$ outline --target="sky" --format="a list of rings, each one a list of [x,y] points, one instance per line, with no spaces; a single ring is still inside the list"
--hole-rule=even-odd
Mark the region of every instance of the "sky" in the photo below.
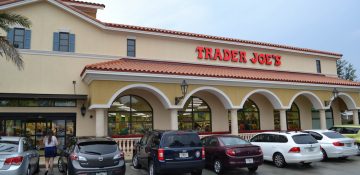
[[[98,11],[98,18],[102,21],[125,24],[159,28],[204,34],[273,43],[334,52],[343,54],[343,58],[353,64],[357,70],[357,76],[360,77],[360,1],[358,0],[246,0],[134,0],[84,0],[87,1],[105,4],[105,9]]]

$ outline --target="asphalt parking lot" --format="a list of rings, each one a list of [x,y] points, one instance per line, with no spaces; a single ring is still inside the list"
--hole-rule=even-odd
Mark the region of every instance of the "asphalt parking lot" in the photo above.
[[[289,165],[285,168],[277,168],[269,162],[265,162],[262,166],[260,166],[257,172],[252,175],[340,175],[338,174],[348,175],[359,174],[360,170],[360,156],[355,157],[351,157],[346,160],[333,159],[323,162],[319,162],[311,164],[311,166],[303,166],[300,164],[293,164]],[[126,175],[147,175],[147,170],[138,170],[133,168],[130,163],[127,163]],[[237,175],[241,174],[243,175],[252,174],[245,169],[235,169],[237,170],[232,170],[225,173],[225,175]],[[205,169],[203,172],[204,175],[216,175],[211,170]],[[55,167],[54,175],[60,175],[60,174]],[[44,167],[39,174],[40,175],[44,174]]]

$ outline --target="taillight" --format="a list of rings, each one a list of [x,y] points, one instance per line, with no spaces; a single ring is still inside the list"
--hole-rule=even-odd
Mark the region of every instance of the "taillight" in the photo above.
[[[70,156],[70,160],[78,160],[79,159],[77,154],[73,153],[71,154],[70,154],[69,158]]]
[[[158,160],[160,161],[164,161],[165,160],[164,155],[164,149],[160,148],[159,150],[158,148]]]
[[[336,146],[344,146],[344,143],[338,142],[333,142],[333,145]]]
[[[124,152],[122,151],[120,151],[120,153],[114,156],[113,159],[120,159],[124,158]]]
[[[23,161],[23,157],[21,156],[17,156],[19,157],[14,157],[6,158],[6,161],[5,159],[4,165],[21,165],[22,161]]]
[[[231,156],[235,156],[236,155],[235,150],[231,149],[227,149],[226,152],[227,155]]]
[[[300,153],[301,149],[300,151],[300,147],[292,147],[289,151],[289,153]]]
[[[202,159],[205,159],[205,149],[206,148],[202,147]]]

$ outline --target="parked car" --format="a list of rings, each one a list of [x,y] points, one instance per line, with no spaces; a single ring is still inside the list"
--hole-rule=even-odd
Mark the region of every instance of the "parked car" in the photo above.
[[[358,147],[358,148],[360,152],[360,125],[335,125],[328,130],[331,130],[336,131],[345,136],[351,138],[355,139],[355,141]]]
[[[2,136],[0,139],[0,175],[31,175],[35,173],[39,172],[39,153],[33,145],[31,140],[27,138],[23,137],[6,137]]]
[[[289,163],[301,163],[305,165],[308,165],[314,162],[320,161],[324,158],[320,149],[320,145],[317,140],[310,135],[306,133],[300,132],[265,132],[255,135],[250,141],[252,144],[260,146],[263,152],[264,160],[270,161],[274,162],[275,166],[280,168],[284,167]]]
[[[253,145],[249,142],[244,140],[237,136],[225,135],[214,135],[212,136],[207,136],[202,139],[202,143],[205,148],[206,156],[206,165],[211,165],[216,174],[221,174],[225,170],[233,168],[248,168],[248,171],[255,172],[258,168],[263,162],[263,156],[261,148],[259,146]]]
[[[65,150],[62,151],[58,161],[58,167],[60,172],[65,173],[70,175],[75,174],[84,174],[105,175],[124,175],[126,168],[124,158],[124,154],[117,144],[114,140],[110,138],[98,137],[74,137],[70,141]]]
[[[140,168],[142,167],[148,169],[149,175],[153,175],[163,173],[190,173],[193,175],[201,175],[205,164],[205,150],[202,146],[201,140],[196,132],[180,131],[151,131],[146,133],[136,145],[133,153],[133,157],[132,161],[135,168]]]
[[[325,130],[308,130],[304,131],[304,132],[308,133],[315,138],[319,142],[321,146],[321,150],[323,154],[323,158],[325,159],[330,158],[346,158],[349,156],[353,156],[358,154],[358,148],[356,144],[354,139],[348,138],[335,131]]]

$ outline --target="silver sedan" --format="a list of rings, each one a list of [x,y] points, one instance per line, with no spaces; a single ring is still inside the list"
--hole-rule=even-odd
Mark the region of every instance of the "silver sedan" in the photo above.
[[[31,140],[27,138],[23,137],[4,137],[4,136],[0,138],[0,175],[31,175],[39,171],[39,153],[32,144]]]

